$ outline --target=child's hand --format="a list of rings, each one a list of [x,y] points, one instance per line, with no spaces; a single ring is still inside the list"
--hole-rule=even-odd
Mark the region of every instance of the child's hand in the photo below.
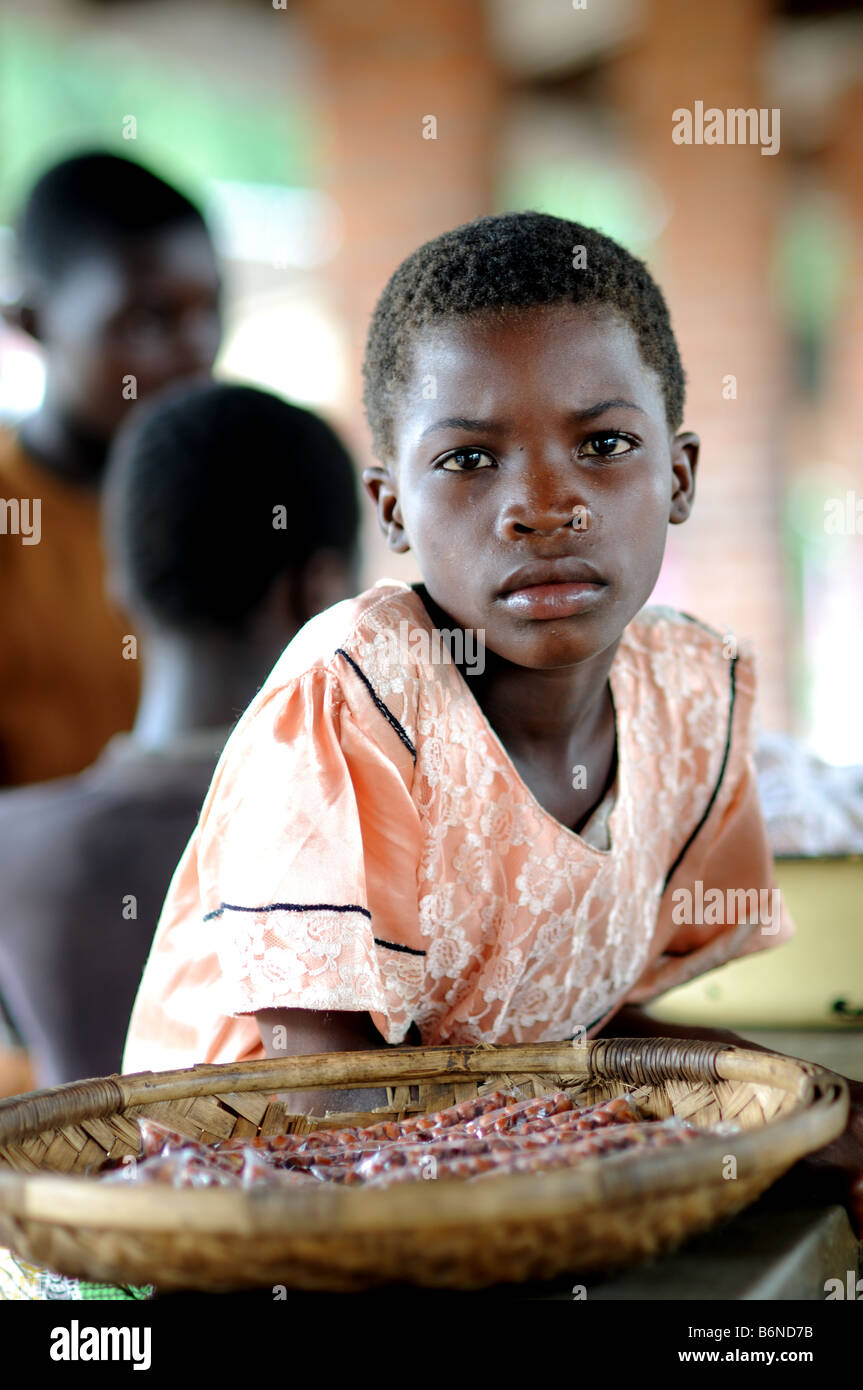
[[[268,1058],[277,1059],[330,1052],[368,1050],[387,1046],[367,1013],[284,1009],[269,1009],[256,1012],[260,1035]],[[279,1097],[293,1113],[304,1113],[311,1116],[323,1116],[328,1110],[334,1113],[371,1110],[387,1104],[386,1090],[381,1087],[361,1090],[316,1090],[281,1093]]]

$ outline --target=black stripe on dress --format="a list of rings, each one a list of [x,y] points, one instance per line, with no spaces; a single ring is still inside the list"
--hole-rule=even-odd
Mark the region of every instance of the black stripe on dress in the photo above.
[[[680,863],[706,821],[715,802],[725,774],[731,745],[733,720],[736,692],[736,664],[738,659],[736,655],[730,661],[730,691],[727,730],[724,752],[718,778],[704,812],[695,828],[690,835],[667,874],[663,886],[663,894]]]
[[[373,938],[376,945],[395,951],[422,957],[426,955],[426,951],[410,947],[402,944],[389,942],[377,938]]]
[[[361,913],[371,920],[371,912],[366,908],[359,905],[330,904],[324,903],[312,904],[280,902],[259,906],[249,906],[239,905],[222,902],[219,908],[204,915],[203,921],[208,921],[219,917],[226,911],[232,911],[252,913],[266,913],[276,911],[294,911],[299,912],[316,911],[355,912]]]
[[[358,905],[273,903],[258,907],[231,904],[223,902],[218,909],[205,914],[203,920],[208,921],[220,917],[226,911],[232,911],[252,913],[264,913],[282,910],[302,912],[315,911],[358,912],[371,920],[370,910]],[[378,938],[373,938],[376,945],[392,950],[422,957],[426,955],[426,951],[398,943],[388,942]]]
[[[366,675],[349,654],[343,648],[337,648],[337,654],[342,655],[365,685],[375,705],[387,720],[410,753],[415,764],[417,760],[417,754],[413,743],[403,727],[385,703],[378,695]]]

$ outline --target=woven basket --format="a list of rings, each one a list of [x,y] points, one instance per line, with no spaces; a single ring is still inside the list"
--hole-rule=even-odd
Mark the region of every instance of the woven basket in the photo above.
[[[501,1047],[399,1048],[106,1077],[0,1102],[0,1241],[25,1260],[85,1279],[217,1291],[262,1285],[347,1291],[393,1281],[462,1289],[615,1267],[663,1252],[752,1202],[802,1156],[832,1141],[846,1126],[849,1102],[844,1080],[823,1068],[772,1054],[684,1039],[606,1039],[588,1042]],[[577,1167],[534,1175],[490,1177],[479,1183],[432,1181],[379,1190],[321,1185],[319,1189],[186,1190],[101,1184],[90,1177],[107,1161],[140,1151],[136,1118],[147,1115],[204,1141],[367,1121],[368,1115],[329,1116],[325,1122],[290,1115],[275,1091],[386,1084],[389,1103],[375,1118],[424,1113],[511,1083],[528,1096],[576,1086],[585,1104],[627,1092],[659,1119],[675,1113],[701,1126],[737,1119],[744,1132],[630,1159],[624,1155],[586,1160]],[[728,1156],[736,1159],[736,1177],[729,1177]]]

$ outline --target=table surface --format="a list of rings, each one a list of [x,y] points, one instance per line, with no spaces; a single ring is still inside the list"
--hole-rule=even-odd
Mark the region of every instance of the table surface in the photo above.
[[[855,1238],[846,1210],[839,1205],[801,1206],[799,1196],[786,1196],[781,1183],[743,1212],[690,1241],[674,1253],[605,1278],[584,1276],[585,1296],[590,1301],[636,1300],[662,1301],[717,1300],[825,1300],[827,1279],[839,1278],[845,1290],[850,1270],[856,1283],[863,1259],[863,1244]],[[573,1299],[573,1279],[534,1289],[533,1298]]]

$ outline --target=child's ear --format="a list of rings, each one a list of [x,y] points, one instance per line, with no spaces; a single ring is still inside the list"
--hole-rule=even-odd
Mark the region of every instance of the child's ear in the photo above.
[[[388,546],[396,553],[403,553],[410,550],[410,544],[401,514],[398,500],[397,481],[388,468],[375,465],[362,470],[362,481],[376,508],[380,528],[387,541]]]
[[[690,432],[682,432],[675,436],[671,445],[673,484],[669,520],[670,524],[680,524],[688,519],[693,506],[695,489],[695,475],[699,456],[700,442],[698,436]]]

